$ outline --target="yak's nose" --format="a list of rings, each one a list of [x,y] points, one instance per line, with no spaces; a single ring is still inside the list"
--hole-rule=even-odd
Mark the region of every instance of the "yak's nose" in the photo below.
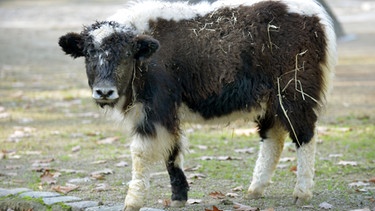
[[[119,98],[118,92],[116,87],[94,87],[92,97],[96,100],[114,100],[118,98]]]

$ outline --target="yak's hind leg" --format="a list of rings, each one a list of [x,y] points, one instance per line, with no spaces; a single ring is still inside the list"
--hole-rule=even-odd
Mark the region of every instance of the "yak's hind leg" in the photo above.
[[[314,182],[313,183],[314,173],[315,154],[316,146],[316,133],[311,140],[307,143],[303,144],[299,148],[297,145],[297,180],[293,194],[295,198],[295,203],[300,205],[305,203],[311,199],[313,194],[312,193]]]
[[[269,185],[271,178],[275,170],[280,158],[283,148],[285,139],[288,133],[278,124],[274,124],[271,128],[265,127],[260,124],[260,133],[262,140],[258,157],[254,170],[251,184],[248,190],[248,198],[253,199],[262,197],[264,193],[265,188]]]
[[[180,139],[175,145],[166,161],[166,166],[170,177],[170,181],[172,192],[171,201],[172,199],[171,206],[174,207],[181,207],[185,206],[185,204],[188,198],[188,194],[189,186],[185,175],[182,169],[183,155],[184,148],[185,148],[183,140]]]

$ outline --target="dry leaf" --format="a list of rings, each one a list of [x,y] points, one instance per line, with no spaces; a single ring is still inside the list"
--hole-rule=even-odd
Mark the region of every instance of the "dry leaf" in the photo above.
[[[368,208],[362,208],[364,209],[360,209],[350,210],[351,211],[372,211]]]
[[[322,202],[324,203],[319,204],[319,208],[324,209],[332,209],[333,207],[334,206],[326,202]]]
[[[331,154],[330,153],[329,158],[336,158],[343,157],[343,154]]]
[[[97,141],[97,144],[101,145],[104,144],[111,144],[119,140],[119,137],[110,137]]]
[[[188,177],[188,179],[199,179],[199,180],[207,177],[207,176],[203,174],[198,173],[196,174],[190,174]]]
[[[92,164],[96,164],[94,165],[99,164],[104,164],[108,162],[105,160],[97,160],[99,161],[94,161],[90,163]]]
[[[222,161],[239,160],[242,160],[242,158],[238,157],[224,156],[219,156],[218,155],[217,160]]]
[[[236,129],[234,130],[234,134],[238,135],[239,136],[243,135],[244,136],[249,136],[255,134],[259,133],[258,132],[258,128],[252,128],[250,129]]]
[[[224,211],[217,208],[217,207],[213,205],[213,209],[212,210],[205,208],[205,211]]]
[[[290,169],[291,172],[296,173],[297,171],[297,166],[292,166]]]
[[[369,181],[369,182],[374,183],[375,183],[375,177],[372,177]]]
[[[80,145],[74,147],[70,150],[74,153],[80,151],[81,149]]]
[[[239,194],[235,193],[227,193],[225,196],[232,198],[236,198],[239,197]]]
[[[164,208],[170,207],[171,205],[171,199],[159,199],[158,202],[163,205]]]
[[[187,204],[191,205],[194,204],[201,204],[202,202],[202,200],[200,199],[188,199],[187,202]]]
[[[54,176],[54,174],[49,171],[44,171],[40,177],[41,181],[42,184],[46,184],[50,185],[52,184],[56,184],[56,180]]]
[[[104,170],[96,171],[91,173],[90,176],[91,177],[98,180],[103,180],[105,175],[112,174],[113,174],[113,171],[110,169],[102,169]]]
[[[253,147],[250,148],[238,149],[233,150],[237,153],[246,153],[251,154],[255,153],[255,148]]]
[[[199,159],[204,160],[213,160],[216,158],[212,156],[203,156]]]
[[[118,163],[117,162],[116,167],[126,167],[130,165],[126,162],[124,161],[123,161],[122,161]]]
[[[365,182],[359,181],[355,182],[351,183],[350,182],[349,187],[358,187],[369,186],[370,184]]]
[[[110,186],[108,184],[104,183],[100,183],[99,185],[98,183],[94,189],[94,191],[99,192],[111,190]]]
[[[234,209],[234,211],[260,211],[260,209],[258,208],[253,207],[237,203],[235,203],[233,207]]]
[[[285,158],[280,158],[279,162],[291,162],[296,160],[296,158],[294,157],[283,157]]]
[[[244,190],[243,186],[239,186],[234,188],[231,190],[237,192],[239,191],[243,191]]]
[[[357,162],[353,161],[341,161],[337,164],[340,165],[347,166],[348,165],[352,166],[356,166],[359,164]]]
[[[202,145],[197,145],[197,148],[201,150],[207,150],[208,148],[208,146]]]
[[[209,196],[215,199],[224,199],[225,197],[225,195],[223,193],[217,191],[209,193]]]
[[[59,186],[61,185],[53,186],[52,185],[52,190],[53,190],[60,193],[66,194],[70,192],[78,189],[79,187],[79,186],[71,184],[70,184],[66,186]]]
[[[202,166],[203,165],[195,165],[197,166],[189,167],[185,168],[184,171],[195,171],[199,170]]]

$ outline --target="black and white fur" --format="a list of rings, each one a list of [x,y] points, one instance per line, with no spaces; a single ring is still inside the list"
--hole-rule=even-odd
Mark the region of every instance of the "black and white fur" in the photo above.
[[[270,181],[281,154],[285,138],[289,135],[296,145],[298,161],[297,172],[297,182],[293,194],[299,204],[311,199],[313,185],[316,133],[315,126],[319,113],[329,92],[336,59],[335,36],[330,18],[319,4],[313,0],[271,0],[267,1],[255,0],[222,0],[212,3],[189,4],[185,2],[166,2],[146,0],[133,2],[105,21],[96,23],[87,27],[80,33],[68,33],[60,38],[59,44],[65,52],[75,58],[85,57],[87,75],[93,98],[100,107],[113,111],[115,117],[127,123],[132,133],[131,153],[132,157],[132,178],[125,201],[125,210],[139,210],[144,204],[144,199],[149,184],[150,168],[155,162],[164,161],[169,174],[172,188],[172,206],[184,206],[189,188],[182,167],[183,154],[186,149],[186,144],[180,124],[187,121],[194,122],[226,123],[242,118],[257,122],[262,140],[259,155],[248,192],[248,198],[258,198],[263,196],[266,187]]]

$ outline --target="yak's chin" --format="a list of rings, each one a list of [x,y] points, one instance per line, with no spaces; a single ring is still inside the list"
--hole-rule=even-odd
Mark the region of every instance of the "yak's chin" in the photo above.
[[[95,100],[95,103],[99,106],[104,109],[107,106],[111,108],[114,108],[118,101],[119,100]]]

